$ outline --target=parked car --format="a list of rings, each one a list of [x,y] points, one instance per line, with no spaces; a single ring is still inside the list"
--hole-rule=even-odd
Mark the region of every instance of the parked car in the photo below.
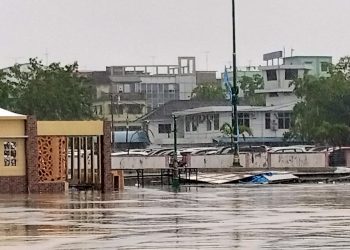
[[[144,152],[131,152],[121,151],[119,152],[111,153],[111,156],[148,156],[148,153]]]
[[[260,146],[245,146],[239,147],[239,152],[267,152],[267,150],[268,148],[264,145]],[[217,154],[232,154],[234,149],[231,148],[231,146],[227,146],[227,147],[220,148],[217,152]]]
[[[275,147],[271,148],[268,152],[275,153],[302,153],[307,152],[304,148],[292,146],[288,146],[290,147]]]

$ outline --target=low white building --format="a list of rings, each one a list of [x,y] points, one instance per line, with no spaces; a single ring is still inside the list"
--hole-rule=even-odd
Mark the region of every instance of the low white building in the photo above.
[[[178,144],[183,145],[208,145],[214,142],[223,143],[229,143],[231,139],[229,136],[224,136],[220,129],[225,123],[231,124],[231,120],[232,106],[209,106],[183,110],[172,114],[177,117],[177,134]],[[291,112],[295,103],[281,105],[268,107],[256,106],[238,106],[238,121],[239,125],[244,125],[252,130],[253,136],[245,135],[246,139],[244,142],[241,134],[241,143],[268,144],[277,144],[282,142],[284,133],[290,128],[291,122]],[[156,144],[165,145],[169,145],[173,144],[174,138],[173,139],[174,120],[170,119],[166,120],[150,121],[148,129],[152,132],[151,141]]]

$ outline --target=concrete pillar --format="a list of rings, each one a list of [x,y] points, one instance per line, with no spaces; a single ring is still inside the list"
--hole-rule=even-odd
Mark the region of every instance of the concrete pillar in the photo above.
[[[38,159],[37,136],[37,122],[35,117],[33,116],[29,116],[27,117],[26,126],[26,132],[27,138],[25,147],[26,153],[25,152],[26,158],[26,172],[28,192],[38,192],[39,190],[38,184],[39,182],[38,163]]]
[[[101,143],[102,149],[101,155],[102,157],[102,183],[101,188],[104,193],[113,191],[113,175],[111,171],[111,131],[110,122],[105,121],[103,127],[103,134]]]

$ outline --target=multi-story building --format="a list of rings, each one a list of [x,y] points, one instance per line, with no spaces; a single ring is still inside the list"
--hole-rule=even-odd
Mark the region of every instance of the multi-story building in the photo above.
[[[332,61],[332,57],[326,56],[294,56],[292,57],[283,58],[283,64],[279,64],[279,58],[277,58],[267,60],[267,66],[261,66],[260,69],[262,73],[264,81],[264,89],[254,91],[257,93],[261,93],[265,94],[266,100],[266,106],[281,105],[295,103],[297,99],[296,95],[293,93],[294,87],[291,83],[295,78],[302,78],[306,73],[318,77],[323,76],[327,76],[328,72],[328,66]],[[269,65],[269,61],[273,61],[274,59],[278,60],[278,64]]]
[[[197,71],[196,66],[195,57],[178,57],[178,64],[170,65],[146,65],[112,66],[106,67],[106,71],[84,73],[91,77],[96,87],[96,101],[94,104],[97,114],[104,118],[114,122],[114,126],[119,130],[125,129],[132,122],[138,119],[138,118],[172,100],[190,100],[193,89],[200,83],[212,82],[216,82],[216,71]],[[140,124],[134,122],[133,126],[140,128]]]

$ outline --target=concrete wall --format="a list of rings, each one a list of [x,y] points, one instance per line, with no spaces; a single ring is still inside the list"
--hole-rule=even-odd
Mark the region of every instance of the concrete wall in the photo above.
[[[103,125],[104,125],[103,121],[37,121],[37,132],[39,136],[53,136],[57,135],[72,136],[76,136],[83,135],[81,136],[98,135],[103,135]]]
[[[328,164],[326,153],[319,153],[240,153],[240,162],[243,167],[250,168],[301,168],[326,167]],[[153,169],[168,168],[168,163],[169,158],[164,156],[153,157],[121,157],[112,157],[112,169]],[[201,155],[195,156],[196,155],[190,157],[190,161],[187,167],[198,168],[227,168],[232,166],[233,159],[233,155]]]
[[[279,96],[269,96],[269,94],[266,95],[266,106],[276,106],[280,105],[293,103],[297,101],[298,99],[294,93],[290,92],[280,92],[276,94]]]
[[[233,155],[229,154],[231,155],[200,155],[196,156],[196,155],[191,156],[190,167],[197,168],[227,168],[232,166],[233,162]],[[246,162],[246,154],[240,154],[240,162],[242,166],[246,167],[247,163]]]
[[[147,157],[142,156],[138,157],[132,156],[131,157],[125,156],[122,157],[118,156],[113,157],[112,155],[112,168],[113,170],[118,169],[156,169],[167,168],[167,157],[163,156]]]
[[[301,153],[297,154],[293,153],[272,153],[268,155],[268,166],[274,168],[281,168],[279,167],[288,168],[304,168],[321,167],[325,167],[328,165],[327,154],[326,152],[321,152],[319,153]]]

